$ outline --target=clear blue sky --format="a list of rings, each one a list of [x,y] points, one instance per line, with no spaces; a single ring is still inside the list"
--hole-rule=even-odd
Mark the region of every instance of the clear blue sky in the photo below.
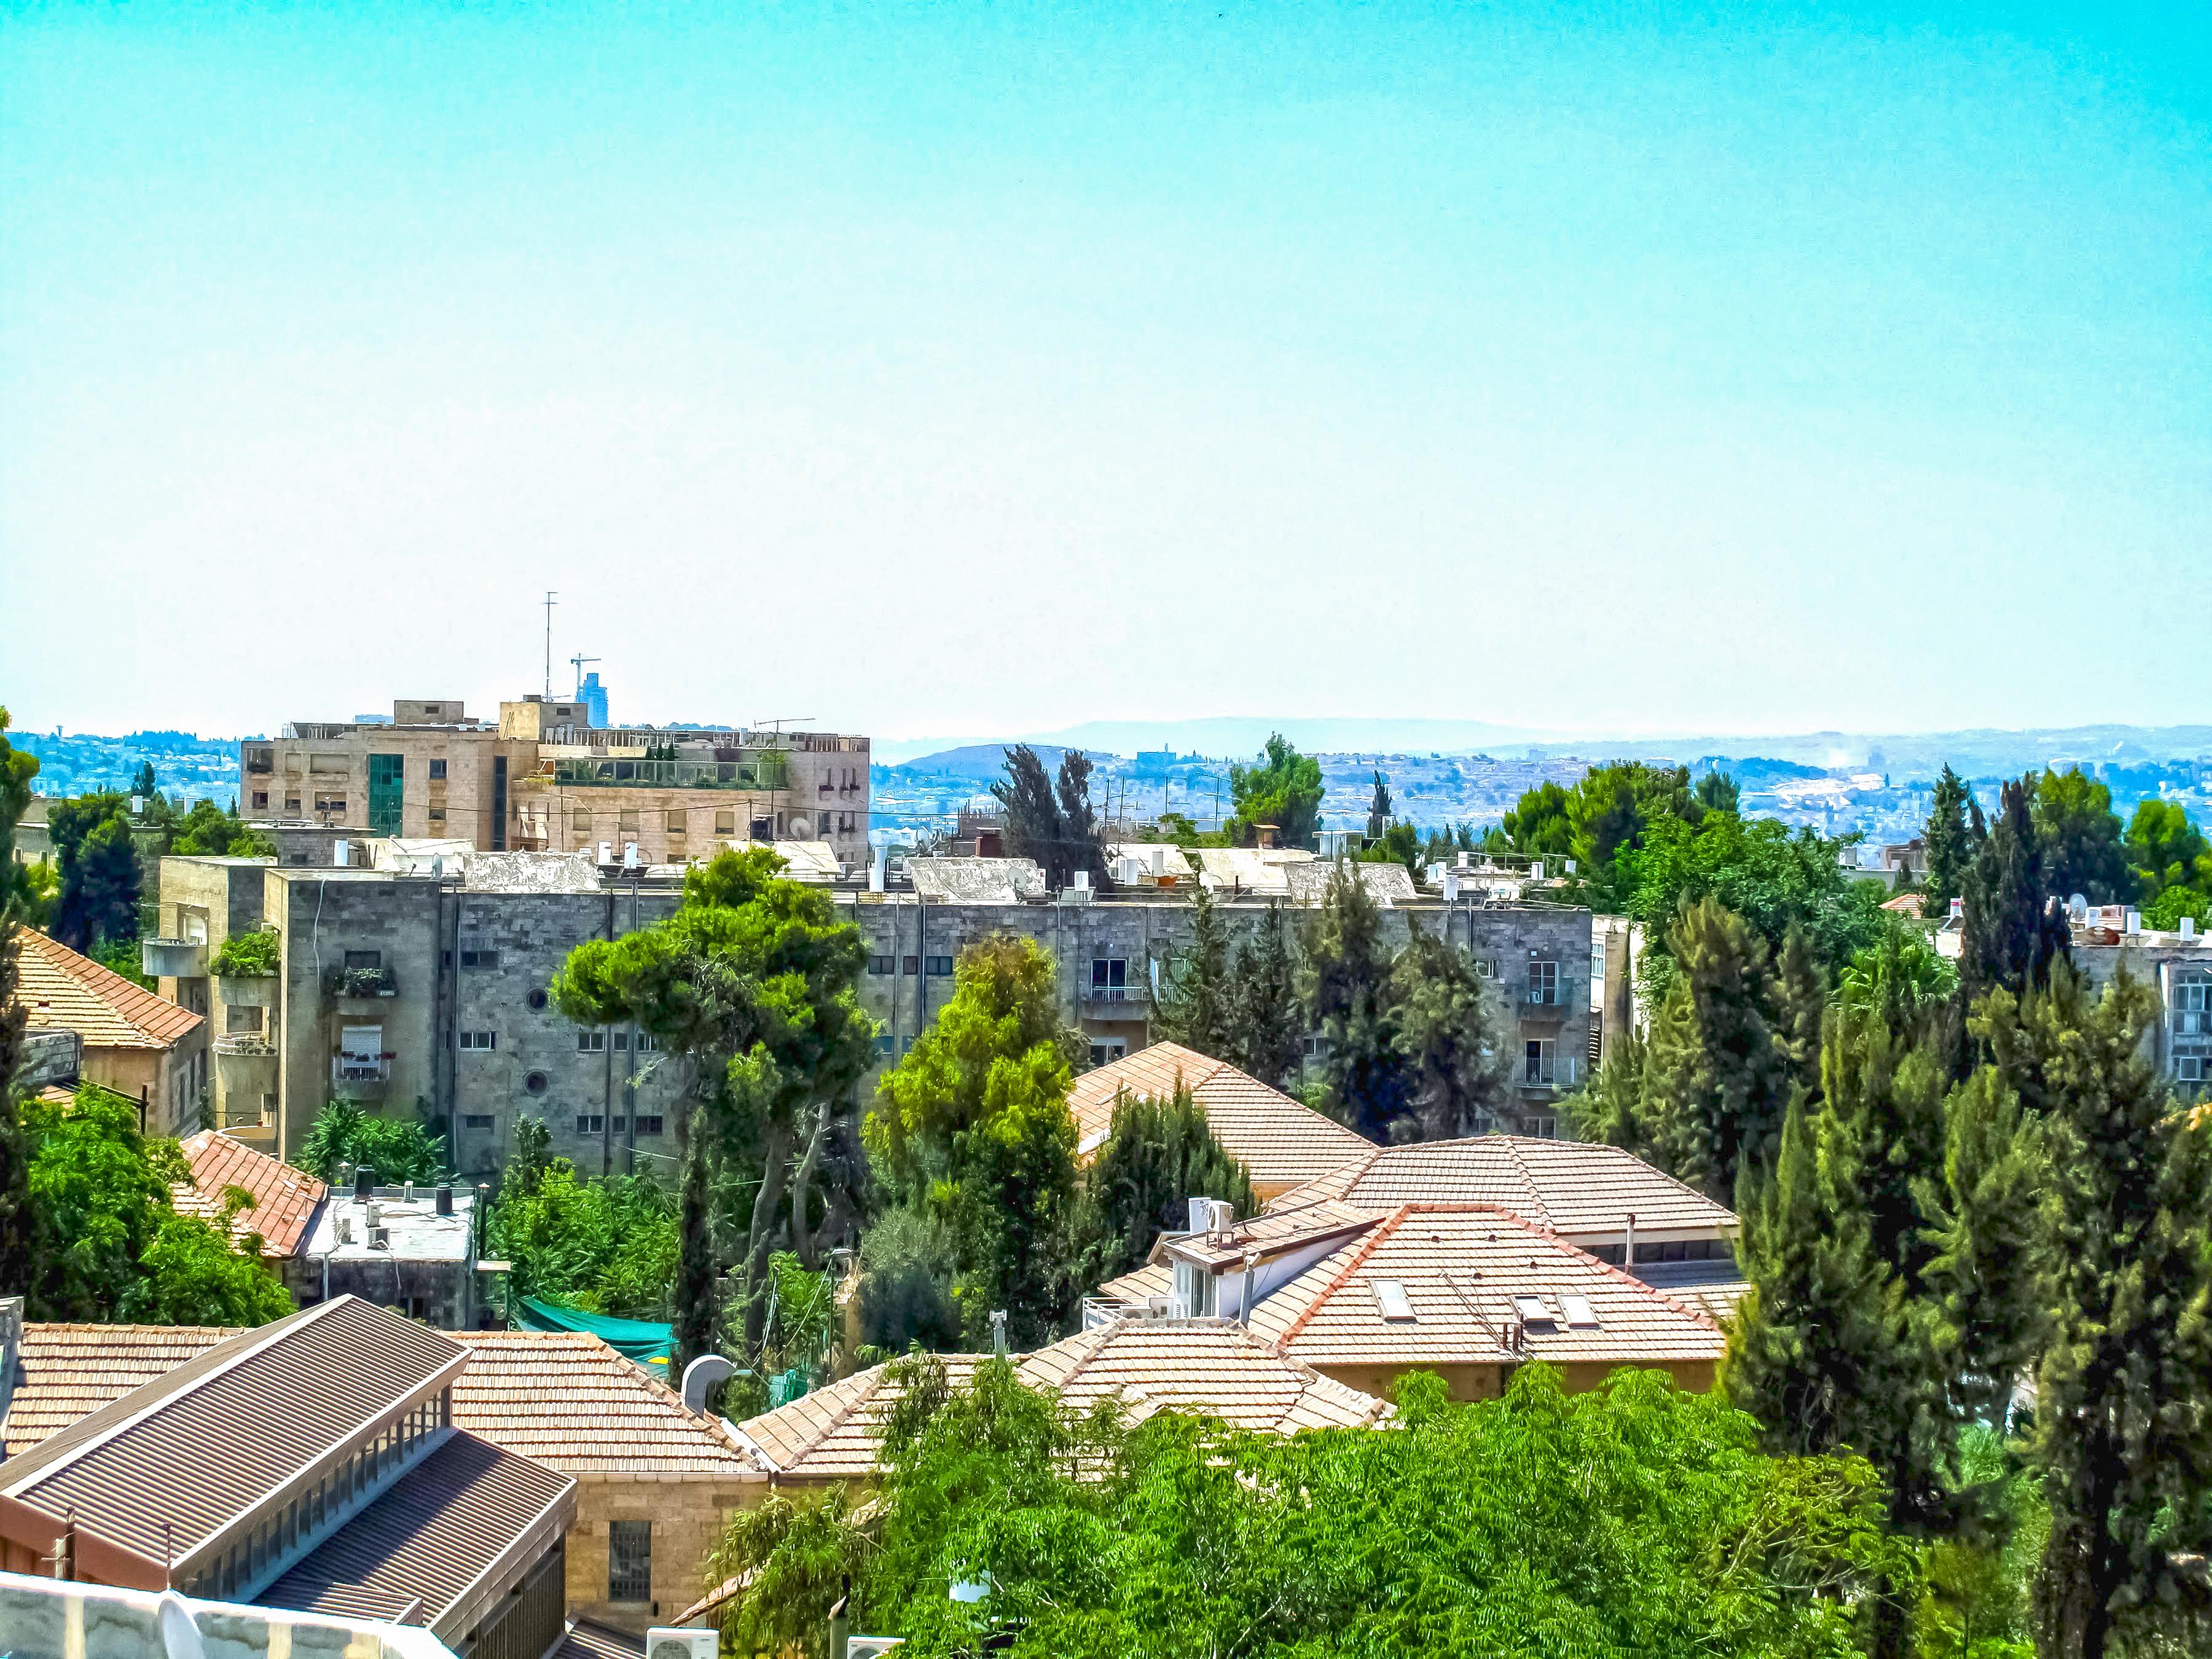
[[[7,6],[0,14],[0,695],[23,726],[262,728],[443,694],[489,705],[540,680],[540,590],[558,588],[555,653],[599,655],[619,719],[805,716],[885,736],[1006,734],[1105,716],[1416,714],[1622,733],[2204,720],[2212,562],[2212,26],[2206,10],[1776,8],[819,6],[736,3],[694,8]]]

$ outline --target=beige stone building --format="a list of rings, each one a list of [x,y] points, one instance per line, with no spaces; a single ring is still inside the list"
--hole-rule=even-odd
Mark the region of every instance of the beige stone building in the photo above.
[[[479,850],[589,851],[602,863],[622,864],[632,845],[641,864],[684,863],[749,841],[826,841],[843,863],[866,862],[870,790],[868,738],[844,734],[732,729],[590,726],[585,704],[531,697],[502,703],[496,724],[468,715],[461,700],[396,700],[390,723],[289,723],[280,738],[241,744],[246,817],[259,821],[364,826],[370,835],[465,841]]]
[[[175,1136],[197,1127],[201,1096],[210,1081],[206,1019],[199,1013],[148,990],[42,933],[25,927],[17,931],[17,998],[30,1030],[74,1031],[80,1041],[79,1073],[82,1079],[143,1103],[144,1127],[151,1134]]]

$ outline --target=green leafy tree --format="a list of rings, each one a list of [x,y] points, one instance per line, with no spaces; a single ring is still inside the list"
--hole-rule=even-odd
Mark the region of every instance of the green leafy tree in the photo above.
[[[1108,1133],[1085,1174],[1091,1246],[1083,1276],[1090,1283],[1119,1276],[1142,1264],[1160,1233],[1185,1227],[1189,1198],[1200,1197],[1229,1201],[1241,1217],[1257,1213],[1248,1170],[1213,1137],[1203,1111],[1184,1085],[1167,1101],[1123,1096],[1115,1101]]]
[[[2062,896],[2079,891],[2094,904],[2125,902],[2134,897],[2136,890],[2119,818],[2112,810],[2110,788],[2071,767],[2063,775],[2046,769],[2030,790],[2030,811],[2045,878],[2054,891]]]
[[[965,1340],[988,1341],[991,1311],[1005,1310],[1013,1340],[1033,1346],[1056,1335],[1074,1297],[1077,1213],[1076,1134],[1065,1098],[1080,1041],[1060,1022],[1054,961],[1030,939],[995,939],[969,946],[956,963],[954,992],[933,1023],[882,1079],[863,1134],[876,1171],[895,1199],[940,1221],[954,1240],[959,1270],[953,1287]]]
[[[1948,916],[1949,901],[1961,895],[1966,874],[1977,849],[1969,832],[1966,811],[1972,797],[1966,786],[1947,763],[1936,785],[1923,832],[1927,852],[1927,870],[1923,892],[1923,915],[1929,920],[1942,920]]]
[[[1231,1056],[1240,1068],[1273,1087],[1285,1088],[1301,1063],[1305,1027],[1298,986],[1300,966],[1291,928],[1281,908],[1272,902],[1252,931],[1239,944],[1235,955],[1234,1042]]]
[[[1471,957],[1415,925],[1391,969],[1395,1014],[1393,1040],[1407,1080],[1410,1118],[1403,1121],[1425,1138],[1462,1137],[1480,1132],[1513,1116],[1513,1035],[1492,983],[1476,974]]]
[[[1268,738],[1257,766],[1231,765],[1230,771],[1231,791],[1236,809],[1231,831],[1238,845],[1253,845],[1259,824],[1276,826],[1281,845],[1289,848],[1312,847],[1325,788],[1318,761],[1301,754],[1278,732]]]
[[[328,1103],[311,1125],[299,1158],[300,1166],[325,1182],[338,1180],[341,1165],[372,1170],[379,1185],[434,1183],[447,1177],[448,1166],[445,1146],[423,1121],[390,1119],[365,1113],[349,1103],[335,1102]]]
[[[1617,868],[1624,855],[1638,851],[1654,826],[1671,822],[1694,827],[1704,819],[1704,809],[1690,788],[1686,767],[1655,767],[1642,762],[1614,762],[1590,769],[1567,797],[1571,848],[1584,879],[1608,908],[1619,908],[1617,895],[1627,888],[1626,874]]]
[[[759,1352],[773,1281],[769,1257],[781,1234],[810,1267],[817,1264],[826,1239],[847,1231],[858,1212],[855,1194],[827,1182],[825,1149],[850,1137],[853,1087],[869,1064],[875,1028],[860,1006],[855,988],[866,954],[856,927],[838,918],[826,893],[781,877],[781,862],[769,848],[725,852],[687,873],[682,902],[672,917],[616,939],[591,941],[574,950],[552,983],[553,1001],[568,1018],[592,1026],[634,1020],[683,1068],[691,1109],[683,1117],[680,1236],[685,1240],[677,1313],[678,1359],[689,1363],[720,1316],[700,1303],[712,1280],[713,1220],[706,1214],[720,1168],[757,1171],[741,1235],[744,1351]],[[695,1170],[691,1139],[707,1136]]]
[[[1507,843],[1506,850],[1521,855],[1565,858],[1574,856],[1574,823],[1571,815],[1569,793],[1558,784],[1547,781],[1524,793],[1503,817],[1499,829]]]
[[[1232,976],[1231,950],[1225,925],[1209,889],[1201,885],[1193,893],[1190,946],[1176,955],[1162,974],[1158,990],[1152,999],[1152,1023],[1158,1037],[1213,1057],[1234,1060],[1238,1051],[1237,985]]]
[[[2212,850],[2179,802],[2147,799],[2139,802],[2126,831],[2124,851],[2136,886],[2145,902],[2146,915],[2161,892],[2178,887],[2193,887],[2203,893],[2212,893]]]
[[[234,810],[224,811],[206,799],[196,802],[177,820],[170,833],[167,852],[178,856],[276,857],[274,840],[244,823]]]
[[[1408,1110],[1410,1094],[1406,1066],[1399,1048],[1392,954],[1382,938],[1381,911],[1349,863],[1334,866],[1322,903],[1310,923],[1304,949],[1305,1004],[1309,1017],[1327,1040],[1322,1066],[1324,1109],[1372,1139],[1383,1140]]]
[[[1078,1659],[1179,1659],[1190,1655],[1298,1655],[1317,1659],[1421,1653],[1598,1658],[1617,1655],[1837,1656],[1858,1650],[1855,1633],[1868,1601],[1911,1575],[1910,1557],[1883,1534],[1879,1478],[1856,1458],[1771,1458],[1753,1445],[1754,1425],[1714,1395],[1680,1393],[1656,1373],[1620,1372],[1599,1389],[1569,1396],[1548,1366],[1522,1367],[1503,1400],[1454,1407],[1433,1375],[1405,1379],[1392,1426],[1273,1437],[1168,1412],[1129,1429],[1110,1407],[1084,1414],[1019,1384],[1008,1364],[986,1364],[957,1391],[927,1356],[900,1362],[882,1495],[861,1510],[847,1494],[735,1517],[713,1568],[744,1583],[726,1629],[741,1648],[782,1644],[819,1655],[830,1604],[851,1583],[854,1622],[902,1637],[917,1656],[998,1650]],[[981,1602],[952,1600],[949,1586],[987,1584]]]
[[[2029,1455],[2050,1505],[2051,1528],[2034,1592],[2043,1651],[2092,1659],[2165,1639],[2198,1652],[2208,1636],[2204,1585],[2196,1564],[2212,1546],[2212,1411],[2206,1408],[2212,1353],[2212,1128],[2200,1115],[2179,1112],[2148,1055],[2147,1036],[2161,1013],[2155,992],[2124,974],[2100,998],[2069,968],[2057,968],[2044,988],[1990,993],[1977,1025],[1999,1074],[2039,1121],[2049,1142],[2045,1302],[2051,1329],[2036,1372],[2038,1398]]]
[[[1418,876],[1423,850],[1419,834],[1411,823],[1401,821],[1389,823],[1378,838],[1359,850],[1354,856],[1359,862],[1401,864]]]
[[[173,1141],[148,1139],[138,1132],[137,1103],[88,1085],[67,1106],[33,1101],[23,1109],[29,1156],[28,1186],[35,1230],[28,1287],[28,1315],[39,1320],[223,1325],[258,1325],[291,1311],[291,1300],[259,1255],[259,1241],[251,1236],[234,1248],[226,1229],[173,1208],[171,1184],[189,1179],[188,1167]]]
[[[126,796],[110,793],[54,802],[49,810],[49,831],[59,868],[61,884],[52,935],[70,948],[88,953],[102,942],[137,939],[141,882],[139,865],[133,843]]]
[[[899,1205],[883,1212],[863,1235],[860,1253],[860,1279],[856,1291],[861,1339],[866,1345],[896,1354],[915,1346],[932,1351],[955,1349],[962,1340],[961,1313],[953,1289],[959,1272],[957,1245],[944,1222],[916,1205]]]
[[[0,707],[0,1294],[19,1294],[27,1287],[32,1269],[33,1220],[28,1187],[28,1149],[16,1090],[26,1016],[16,995],[17,963],[15,932],[34,897],[15,859],[15,830],[31,798],[31,781],[40,768],[36,757],[15,750],[6,735],[11,723],[7,709]]]
[[[614,1176],[602,1179],[584,1177],[564,1158],[550,1160],[528,1187],[506,1182],[486,1223],[487,1244],[491,1254],[511,1263],[511,1290],[517,1297],[529,1297],[611,1316],[653,1320],[668,1318],[678,1255],[677,1203],[668,1189],[647,1177]]]

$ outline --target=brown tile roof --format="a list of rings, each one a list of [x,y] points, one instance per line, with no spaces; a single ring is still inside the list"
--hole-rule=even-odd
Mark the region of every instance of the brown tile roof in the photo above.
[[[757,1465],[718,1419],[690,1415],[677,1395],[592,1335],[564,1332],[447,1333],[469,1354],[467,1367],[453,1383],[454,1425],[546,1466],[572,1474],[642,1472],[747,1479]],[[73,1423],[240,1333],[209,1328],[33,1323],[25,1325],[18,1387],[5,1425],[6,1455],[16,1458]]]
[[[653,1474],[750,1479],[757,1470],[752,1457],[717,1419],[689,1413],[678,1395],[592,1335],[573,1332],[500,1331],[452,1334],[470,1354],[470,1364],[453,1387],[455,1424],[549,1467],[575,1475]]]
[[[1385,1403],[1282,1358],[1231,1322],[1118,1320],[1016,1359],[1017,1376],[1027,1386],[1055,1389],[1068,1405],[1083,1411],[1108,1395],[1119,1399],[1133,1422],[1166,1409],[1208,1413],[1241,1428],[1288,1434],[1305,1428],[1370,1425],[1389,1413]],[[758,1449],[763,1464],[788,1479],[866,1480],[875,1474],[883,1434],[901,1391],[885,1366],[877,1366],[747,1422],[739,1431]],[[985,1355],[938,1355],[955,1389],[968,1385]]]
[[[1520,1358],[1626,1364],[1718,1359],[1724,1342],[1719,1328],[1706,1316],[1498,1206],[1407,1204],[1255,1305],[1249,1322],[1252,1333],[1281,1353],[1316,1364],[1437,1364],[1505,1362]],[[1554,1319],[1528,1325],[1525,1349],[1509,1348],[1508,1328],[1522,1321],[1515,1297],[1537,1297]],[[1376,1281],[1395,1281],[1402,1290],[1414,1317],[1388,1318]],[[1596,1317],[1595,1327],[1573,1325],[1561,1296],[1583,1297]]]
[[[1070,1089],[1068,1103],[1078,1126],[1080,1154],[1087,1159],[1106,1139],[1118,1096],[1171,1099],[1181,1079],[1206,1116],[1209,1128],[1225,1150],[1244,1164],[1256,1188],[1267,1194],[1322,1176],[1376,1151],[1373,1142],[1231,1066],[1177,1044],[1163,1042],[1077,1078]]]
[[[450,1644],[466,1636],[490,1599],[504,1600],[507,1583],[568,1528],[574,1516],[574,1481],[465,1432],[456,1433],[255,1598],[257,1604],[330,1615],[382,1620],[428,1627]]]
[[[1171,1265],[1164,1257],[1119,1277],[1102,1283],[1091,1294],[1098,1299],[1129,1305],[1141,1304],[1149,1296],[1171,1294],[1173,1276]]]
[[[39,932],[19,928],[17,1001],[31,1026],[76,1030],[88,1048],[130,1048],[167,1049],[203,1024],[202,1017],[164,999]]]
[[[1268,1206],[1272,1212],[1325,1198],[1377,1210],[1408,1202],[1495,1205],[1571,1237],[1617,1241],[1631,1212],[1641,1238],[1733,1236],[1738,1225],[1734,1212],[1620,1149],[1605,1146],[1494,1134],[1469,1139],[1369,1148],[1365,1158],[1277,1197]]]
[[[172,1188],[175,1208],[220,1221],[225,1189],[235,1186],[253,1194],[253,1206],[240,1212],[233,1223],[233,1236],[240,1238],[251,1231],[261,1235],[264,1255],[283,1257],[297,1255],[306,1243],[317,1210],[329,1194],[322,1181],[222,1133],[204,1129],[182,1140],[180,1147],[191,1170],[191,1183]]]
[[[33,1322],[24,1325],[16,1389],[4,1425],[4,1457],[15,1459],[88,1413],[204,1353],[216,1344],[241,1333],[234,1328]]]

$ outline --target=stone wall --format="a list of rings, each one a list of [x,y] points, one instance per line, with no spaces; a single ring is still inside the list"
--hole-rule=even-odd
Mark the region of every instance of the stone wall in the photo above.
[[[732,1511],[759,1504],[769,1489],[767,1479],[733,1480],[672,1475],[661,1478],[642,1472],[617,1477],[579,1475],[577,1520],[568,1537],[568,1605],[570,1616],[641,1634],[652,1624],[671,1624],[708,1589],[704,1565]],[[609,1601],[610,1523],[617,1521],[652,1523],[652,1599],[647,1602]]]

